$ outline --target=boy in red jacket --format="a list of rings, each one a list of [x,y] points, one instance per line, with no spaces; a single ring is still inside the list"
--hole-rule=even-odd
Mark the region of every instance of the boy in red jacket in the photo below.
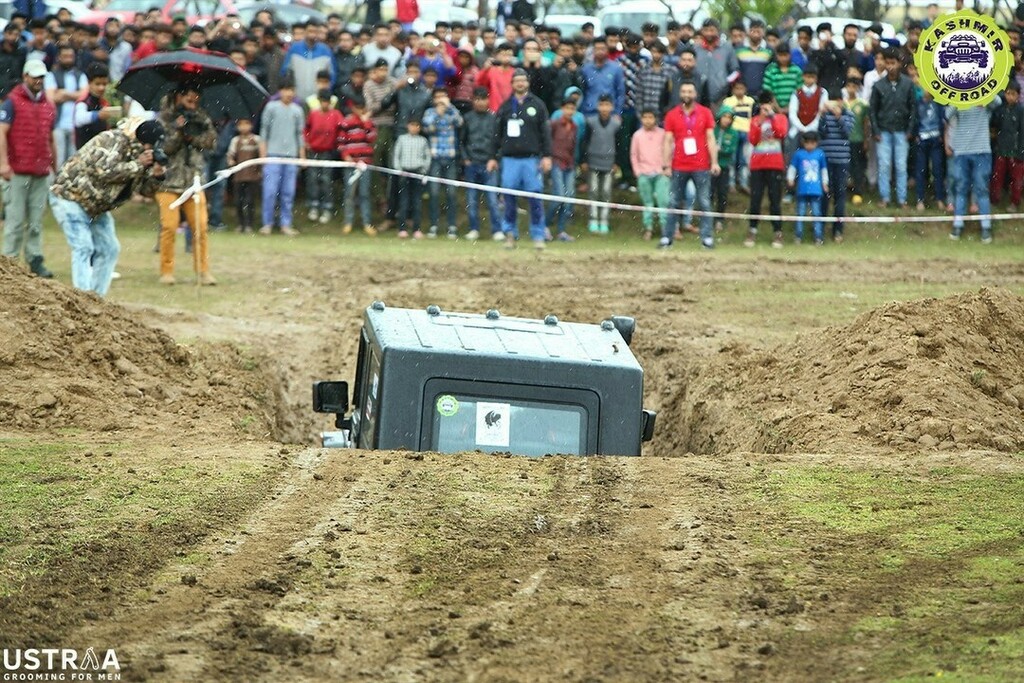
[[[764,191],[768,191],[770,214],[780,215],[784,173],[783,144],[788,132],[788,117],[776,111],[774,103],[774,93],[764,89],[758,98],[759,110],[751,121],[748,139],[751,149],[750,163],[750,206],[748,212],[751,216],[748,236],[743,245],[754,247],[759,222],[756,216],[760,213]],[[782,246],[782,221],[773,220],[774,236],[772,246],[778,248]]]
[[[304,142],[308,153],[307,158],[313,160],[336,160],[335,151],[339,128],[342,122],[342,114],[336,109],[332,108],[331,103],[332,93],[328,90],[322,90],[318,93],[319,107],[308,114],[304,132]],[[308,220],[326,224],[330,219],[333,209],[333,169],[325,166],[313,166],[306,169],[307,184],[306,189],[307,202],[309,207]]]
[[[375,126],[366,109],[365,99],[360,94],[352,94],[349,99],[350,113],[342,119],[338,131],[337,139],[338,153],[343,161],[373,163],[374,145],[378,135]],[[357,169],[345,168],[342,172],[342,181],[344,189],[344,201],[342,234],[351,233],[354,214],[354,202],[357,184],[360,197],[360,211],[363,224],[363,230],[367,235],[374,236],[378,231],[371,223],[370,198],[370,172],[364,170],[356,177]]]

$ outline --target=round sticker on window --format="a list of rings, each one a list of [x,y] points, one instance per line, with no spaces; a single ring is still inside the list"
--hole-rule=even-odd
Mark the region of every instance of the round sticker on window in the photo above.
[[[451,417],[457,414],[459,409],[459,402],[453,395],[440,395],[436,402],[436,408],[438,413],[444,417]]]
[[[537,114],[537,110],[533,107],[531,106],[526,109],[527,114],[531,116],[535,116]]]

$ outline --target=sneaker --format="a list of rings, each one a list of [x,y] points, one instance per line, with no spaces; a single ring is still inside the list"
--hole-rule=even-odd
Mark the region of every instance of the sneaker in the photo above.
[[[701,241],[702,247],[709,250],[714,249],[715,246],[713,238],[706,238]]]
[[[471,230],[466,234],[466,239],[471,241],[475,241],[479,239],[479,232],[476,230]]]
[[[819,247],[824,245],[824,240],[820,239],[816,239],[815,238],[814,245]]]
[[[953,241],[959,241],[960,239],[960,233],[955,231],[949,234],[949,239]]]
[[[420,240],[424,238],[424,233],[420,230],[416,229],[412,234],[413,239],[418,240]]]
[[[317,221],[319,217],[319,212],[316,208],[312,208],[307,212],[307,217],[309,221]]]
[[[280,230],[282,235],[290,237],[295,237],[301,234],[297,230],[289,226],[281,226]]]
[[[213,286],[217,284],[217,280],[208,272],[199,274],[199,284],[202,286]]]
[[[451,240],[455,240],[459,237],[458,233],[457,228],[453,227],[449,227],[447,230],[447,238]]]
[[[165,274],[160,276],[159,280],[160,284],[169,285],[176,285],[176,277],[172,274]]]
[[[378,229],[371,225],[366,225],[368,226],[364,226],[363,231],[367,236],[373,237],[378,235]]]
[[[431,225],[427,234],[428,238],[433,239],[437,238],[438,232],[438,225]]]
[[[542,250],[546,249],[546,241],[543,239],[533,240],[533,245],[535,250]]]
[[[574,242],[575,238],[569,234],[565,232],[561,232],[557,235],[556,239],[561,242]]]
[[[792,195],[788,194],[787,194],[783,196],[782,201],[783,204],[792,204],[794,200]]]
[[[272,225],[264,225],[259,229],[258,233],[261,235],[268,236],[272,234]]]
[[[918,201],[916,207],[917,211],[924,211],[925,209],[925,205],[923,201]]]
[[[748,248],[752,248],[756,246],[755,235],[751,232],[743,242],[744,247]]]
[[[497,231],[492,233],[492,240],[496,242],[502,242],[506,240],[505,234],[501,231]]]
[[[403,229],[398,231],[397,235],[399,239],[407,239],[409,236],[409,232]]]
[[[716,220],[714,224],[714,228],[715,232],[721,232],[724,228],[724,222],[721,220]]]
[[[652,239],[653,235],[653,231],[650,229],[645,229],[642,235],[642,239],[646,241],[650,241]]]
[[[120,273],[114,270],[111,274],[111,280],[118,280],[122,277]]]
[[[837,244],[842,244],[844,240],[844,236],[842,234],[838,234],[833,237],[834,242]]]
[[[781,234],[776,234],[771,244],[772,248],[780,249],[784,247],[783,239]]]
[[[600,227],[598,222],[594,221],[590,221],[588,225],[588,231],[593,234],[596,234],[600,232]]]
[[[993,242],[993,238],[991,234],[983,234],[982,238],[981,239],[981,243],[985,245],[992,244]]]
[[[517,245],[516,246],[516,241],[514,237],[510,234],[505,237],[505,242],[504,247],[507,249],[515,249]]]
[[[552,234],[549,228],[545,226],[544,231],[544,237],[545,241],[550,242],[554,239]]]
[[[352,231],[352,225],[350,224],[344,224],[341,229],[341,233],[344,235],[349,235]]]
[[[609,227],[607,223],[601,223],[599,227],[600,231],[600,234],[604,234],[605,235],[609,234]]]
[[[669,249],[672,245],[672,241],[667,237],[662,237],[659,241],[657,248],[660,249]]]
[[[325,212],[320,215],[319,219],[319,223],[322,224],[326,224],[329,222],[330,218],[330,214],[329,212]]]
[[[224,223],[215,223],[208,226],[211,232],[222,232],[226,231],[227,227]]]

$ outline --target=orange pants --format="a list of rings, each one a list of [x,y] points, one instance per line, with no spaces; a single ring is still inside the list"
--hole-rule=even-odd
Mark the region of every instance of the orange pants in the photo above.
[[[198,258],[198,273],[209,273],[207,219],[207,206],[205,193],[199,193],[198,210],[195,201],[190,198],[183,206],[171,209],[170,205],[178,198],[179,192],[157,192],[155,198],[159,206],[161,231],[160,236],[160,275],[174,275],[174,251],[176,233],[183,213],[193,232],[193,239],[194,258]]]

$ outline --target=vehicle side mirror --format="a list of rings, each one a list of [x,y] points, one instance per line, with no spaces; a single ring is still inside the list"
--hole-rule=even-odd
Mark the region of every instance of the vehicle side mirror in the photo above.
[[[349,393],[347,381],[320,381],[312,383],[313,411],[321,413],[332,413],[341,416],[345,415],[349,409]]]
[[[642,412],[642,431],[641,442],[647,442],[652,440],[653,436],[657,413],[654,411],[644,409]]]
[[[613,316],[611,319],[615,327],[618,331],[627,345],[631,345],[631,341],[636,327],[636,322],[634,318],[626,316]]]

